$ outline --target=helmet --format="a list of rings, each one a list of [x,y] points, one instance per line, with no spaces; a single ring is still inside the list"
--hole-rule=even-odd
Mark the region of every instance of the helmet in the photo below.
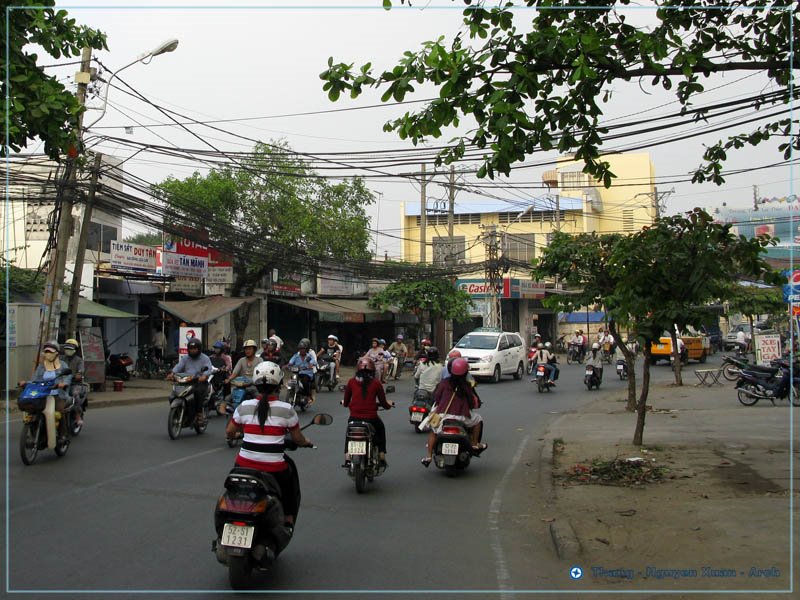
[[[299,342],[298,346],[299,348],[299,344],[305,344],[305,346],[307,349],[311,347],[311,343],[310,339],[303,337]]]
[[[269,338],[267,343],[269,347],[277,349],[277,341],[271,338]]]
[[[546,342],[544,345],[545,348],[549,350],[552,346],[553,345],[549,342]]]
[[[220,341],[218,341],[213,344],[213,348],[216,349],[223,350],[225,346],[224,342]]]
[[[79,342],[75,339],[73,338],[69,338],[71,339],[67,339],[63,346],[65,350],[69,348],[76,350],[79,346]]]
[[[194,337],[190,339],[189,339],[187,343],[187,349],[194,348],[202,349],[202,344],[201,342],[198,338]]]
[[[256,366],[254,370],[253,379],[254,384],[259,385],[279,385],[284,376],[280,366],[273,362],[265,361]]]
[[[440,357],[438,348],[434,346],[430,346],[427,350],[427,357],[429,361],[438,362]]]
[[[592,345],[592,350],[598,350],[600,347],[599,343],[595,342]]]
[[[421,346],[431,346],[432,344],[431,340],[427,338],[423,338],[420,343],[421,343]]]
[[[469,370],[469,364],[467,360],[461,357],[459,357],[451,361],[449,365],[449,370],[452,376],[464,376]]]
[[[543,345],[540,341],[537,345],[538,350],[539,349],[543,349],[544,347],[544,343]]]
[[[448,358],[453,359],[462,357],[462,355],[460,351],[456,349],[452,349],[448,354]]]
[[[269,342],[269,338],[264,338],[261,340],[261,344],[263,345],[267,345]]]
[[[376,368],[374,362],[371,358],[364,356],[358,359],[357,367],[357,371],[364,370],[370,371],[374,373]]]
[[[371,343],[379,343],[379,339],[374,337],[371,339]]]
[[[336,342],[338,342],[338,337],[332,334],[330,335],[329,335],[327,339],[329,340],[333,340]]]
[[[404,339],[404,338],[403,334],[398,334],[396,338],[399,341],[403,341]]]
[[[385,339],[382,339],[382,338],[378,340],[379,345],[386,345],[386,343]]]
[[[245,348],[249,347],[256,348],[258,347],[258,346],[254,340],[250,339],[246,341],[245,342],[243,346]]]
[[[536,338],[540,338],[542,337],[540,333],[535,333],[537,334],[534,334],[535,339]]]
[[[44,352],[49,350],[58,353],[59,351],[59,344],[54,340],[49,340],[44,343],[42,347],[42,351]]]
[[[297,350],[306,349],[306,351],[309,347],[308,343],[303,339],[301,340],[300,340],[297,346]]]

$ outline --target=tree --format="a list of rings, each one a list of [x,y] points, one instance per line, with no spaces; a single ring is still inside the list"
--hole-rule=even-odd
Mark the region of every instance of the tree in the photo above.
[[[322,261],[357,261],[370,259],[368,221],[364,208],[373,202],[373,195],[359,178],[333,185],[321,180],[305,167],[301,158],[284,143],[258,143],[250,157],[236,168],[213,169],[204,175],[197,172],[181,181],[171,177],[156,186],[154,192],[166,205],[168,214],[164,227],[174,232],[187,226],[206,231],[210,245],[232,257],[234,265],[233,296],[250,296],[266,274],[276,267],[297,272],[314,269]],[[234,325],[238,343],[242,342],[249,319],[249,306],[234,312]]]
[[[665,331],[671,331],[676,369],[676,384],[681,384],[675,329],[690,325],[699,328],[708,317],[706,304],[723,296],[732,281],[740,276],[761,279],[769,283],[777,283],[781,276],[771,270],[764,258],[767,246],[776,242],[767,236],[752,238],[738,237],[731,232],[731,225],[714,223],[712,217],[699,208],[685,214],[666,217],[635,234],[620,238],[609,259],[609,269],[618,284],[607,302],[637,319],[639,332],[644,339],[644,369],[642,391],[637,406],[637,422],[633,444],[642,444],[649,380],[650,352],[652,344]]]
[[[5,59],[0,65],[0,84],[4,97],[10,97],[10,109],[7,113],[3,103],[3,122],[8,126],[9,146],[3,145],[0,156],[27,147],[28,141],[37,137],[43,141],[46,155],[55,160],[78,142],[75,131],[78,117],[83,109],[76,99],[56,77],[48,74],[43,67],[37,64],[39,58],[31,46],[37,46],[54,59],[68,58],[80,55],[82,48],[107,49],[105,34],[78,24],[63,10],[53,10],[54,0],[21,0],[13,2],[15,6],[6,8],[0,17],[0,30],[8,33],[8,73]],[[6,89],[7,79],[11,89]]]
[[[584,306],[599,304],[604,306],[609,316],[609,327],[629,366],[627,410],[634,411],[636,404],[636,387],[635,356],[620,337],[617,325],[620,322],[630,324],[630,315],[618,311],[610,302],[618,284],[609,268],[609,259],[616,245],[621,238],[621,234],[611,234],[599,235],[595,233],[572,235],[557,231],[548,246],[544,248],[541,257],[534,262],[533,279],[540,281],[557,277],[568,287],[569,294],[555,294],[547,297],[544,302],[547,307],[566,312],[573,312]]]
[[[469,320],[470,316],[469,309],[472,305],[471,296],[466,292],[456,288],[452,281],[446,278],[426,277],[422,276],[414,280],[403,280],[391,283],[385,288],[370,298],[368,303],[370,307],[382,310],[387,310],[394,305],[403,312],[412,313],[418,317],[423,330],[427,329],[427,325],[433,320],[437,318],[462,322]]]
[[[463,12],[464,29],[449,44],[442,38],[424,43],[418,52],[407,51],[395,66],[377,74],[369,62],[359,68],[329,59],[327,69],[319,75],[330,100],[336,101],[344,91],[356,98],[368,87],[383,90],[382,101],[403,101],[416,84],[431,83],[439,88],[438,97],[419,110],[386,123],[384,129],[417,143],[430,136],[439,138],[444,127],[458,126],[464,117],[472,117],[478,126],[467,135],[460,136],[438,155],[437,164],[456,162],[472,146],[486,151],[477,177],[509,174],[511,166],[535,152],[553,150],[573,154],[585,163],[584,171],[609,186],[614,176],[606,162],[599,160],[604,135],[609,131],[599,124],[614,83],[636,81],[672,90],[686,118],[704,119],[710,111],[691,107],[695,96],[704,90],[703,81],[711,75],[728,72],[765,72],[774,91],[749,101],[752,107],[791,102],[791,48],[800,47],[800,18],[792,4],[767,6],[756,0],[734,0],[721,5],[697,6],[692,2],[665,0],[655,12],[655,27],[632,26],[621,9],[631,4],[629,0],[603,0],[584,7],[555,0],[526,0],[521,3],[538,11],[514,11],[511,1],[496,7],[470,6]],[[724,182],[720,170],[729,150],[758,144],[775,135],[784,140],[778,148],[788,160],[792,148],[800,150],[800,140],[789,118],[773,118],[751,131],[741,132],[705,149],[703,165],[695,172],[694,181]]]
[[[754,317],[760,315],[769,315],[769,319],[780,316],[785,317],[787,310],[787,306],[783,299],[782,290],[775,288],[762,288],[754,286],[747,286],[738,282],[728,287],[728,291],[723,297],[727,300],[729,307],[729,312],[742,314],[747,317],[750,327],[750,339],[755,343],[754,330]]]
[[[158,246],[162,245],[162,236],[161,232],[149,232],[141,232],[127,237],[122,241],[129,243],[150,246]]]

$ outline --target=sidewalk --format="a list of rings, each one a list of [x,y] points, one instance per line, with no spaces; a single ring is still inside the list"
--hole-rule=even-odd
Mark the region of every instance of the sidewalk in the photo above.
[[[561,416],[549,426],[542,455],[545,512],[553,519],[549,526],[559,557],[583,566],[585,586],[592,588],[637,589],[789,589],[790,545],[790,428],[788,400],[778,401],[775,407],[766,400],[748,408],[739,403],[731,382],[711,387],[695,387],[691,369],[685,373],[683,388],[657,382],[651,387],[642,448],[631,445],[637,415],[625,411],[625,392],[607,392],[579,411]],[[598,484],[597,472],[609,465],[594,462],[618,459],[638,459],[643,467],[663,475],[662,481],[630,485]],[[794,516],[796,523],[798,502],[797,473],[800,445],[795,433],[793,449],[795,463]],[[800,419],[800,409],[794,408],[795,430]]]

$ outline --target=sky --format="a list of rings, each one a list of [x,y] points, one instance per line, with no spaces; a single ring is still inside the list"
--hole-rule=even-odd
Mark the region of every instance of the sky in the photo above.
[[[394,66],[405,50],[417,50],[422,42],[443,36],[449,40],[461,29],[463,3],[446,0],[425,0],[383,11],[380,0],[350,0],[346,2],[302,2],[238,1],[235,6],[208,2],[99,2],[88,0],[56,3],[79,22],[107,33],[109,50],[95,53],[106,71],[104,78],[172,37],[180,40],[177,50],[128,67],[118,77],[154,103],[198,120],[251,118],[247,121],[214,124],[226,132],[195,125],[190,129],[220,151],[248,151],[256,140],[286,139],[296,151],[312,154],[326,152],[358,152],[412,148],[412,144],[382,130],[384,122],[423,104],[371,108],[314,115],[280,116],[380,104],[379,94],[370,92],[355,100],[344,97],[332,104],[323,91],[319,74],[326,68],[328,57],[358,65],[371,61],[378,70]],[[782,197],[797,190],[798,172],[784,166],[730,177],[726,185],[659,184],[659,192],[675,189],[666,202],[667,215],[697,207],[752,207],[755,184],[760,197]],[[89,132],[146,143],[209,149],[209,145],[175,125],[148,129],[137,124],[169,123],[169,119],[140,100],[111,87],[106,112]],[[399,176],[388,181],[368,180],[380,201],[368,209],[373,228],[384,233],[375,240],[378,255],[399,256],[400,214],[402,202],[419,203],[418,183]],[[605,121],[642,119],[678,110],[673,97],[649,86],[649,82],[614,85],[610,102],[604,106]],[[700,164],[704,145],[714,143],[724,132],[649,148],[657,176],[685,176]],[[696,99],[699,105],[770,90],[766,77],[732,73],[706,82],[708,91]],[[127,171],[154,184],[170,176],[181,178],[207,167],[142,153],[125,162]],[[732,153],[726,168],[735,170],[779,161],[776,142]],[[513,211],[543,192],[498,189],[488,190],[495,198],[508,198]],[[516,169],[507,182],[539,184],[546,165]],[[112,141],[102,141],[95,149],[127,159],[132,150]],[[630,20],[645,24],[653,20],[652,8],[639,6],[625,12]],[[488,198],[469,191],[460,191],[455,200],[460,205],[478,204]],[[422,86],[406,100],[429,98],[437,93],[431,86]],[[530,157],[529,166],[555,162],[555,152]],[[442,186],[428,186],[428,197],[445,198],[447,192]],[[56,75],[70,80],[75,66],[50,69]],[[434,147],[447,142],[455,130],[427,143]],[[473,174],[459,174],[459,181],[468,185],[477,181]],[[84,122],[93,123],[101,113],[90,110]],[[648,141],[664,134],[648,134],[630,141]],[[101,106],[101,97],[89,99],[89,107]],[[42,56],[40,63],[65,62]],[[418,166],[408,165],[405,171],[418,171]],[[136,224],[128,223],[129,232],[136,231]],[[688,125],[679,131],[688,132],[696,126]],[[475,165],[458,165],[458,170]]]

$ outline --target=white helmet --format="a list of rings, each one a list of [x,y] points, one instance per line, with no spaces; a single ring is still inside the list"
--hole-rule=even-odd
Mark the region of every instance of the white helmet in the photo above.
[[[599,350],[600,346],[599,343],[596,342],[592,344],[592,350]]]
[[[273,362],[265,361],[255,367],[253,380],[256,385],[266,384],[269,385],[279,385],[283,378],[283,372],[279,365]]]
[[[545,348],[549,350],[552,346],[550,342],[547,342],[544,344]]]

